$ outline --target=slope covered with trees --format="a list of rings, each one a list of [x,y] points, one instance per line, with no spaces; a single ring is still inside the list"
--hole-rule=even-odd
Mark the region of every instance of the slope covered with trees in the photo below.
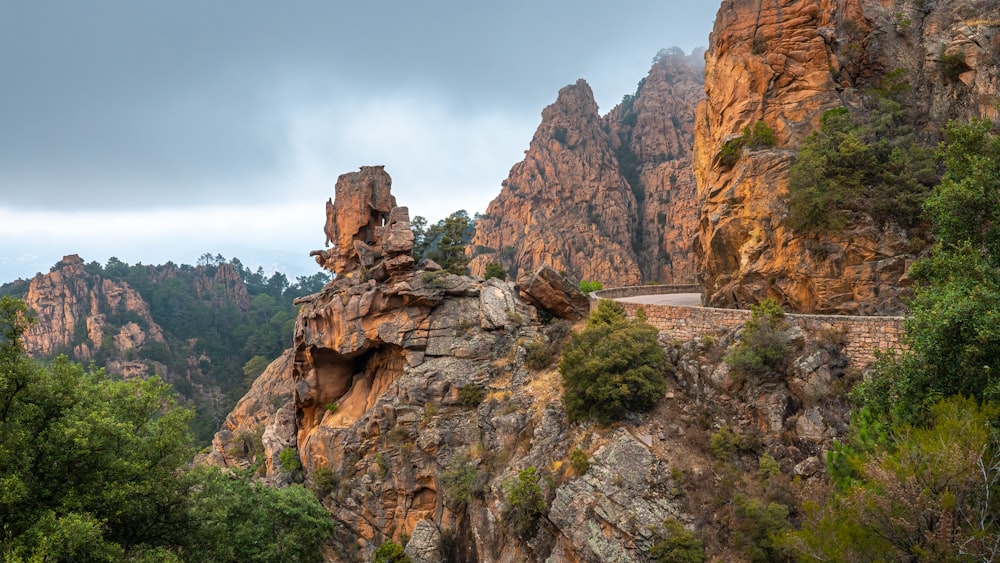
[[[20,297],[34,297],[37,302],[52,301],[55,293],[61,301],[79,303],[78,315],[85,318],[65,319],[41,318],[42,323],[76,327],[64,340],[42,352],[29,350],[36,356],[52,357],[63,352],[72,360],[97,364],[115,375],[124,375],[130,365],[146,375],[158,374],[195,408],[194,427],[199,441],[206,443],[233,405],[268,364],[290,345],[296,310],[294,298],[319,291],[330,278],[325,272],[297,278],[292,284],[283,273],[266,274],[262,267],[253,272],[238,260],[204,254],[195,266],[170,262],[162,265],[129,264],[113,257],[104,265],[93,261],[79,268],[63,260],[49,274],[60,273],[58,277],[39,276],[29,282],[19,281],[0,287],[0,293]],[[107,283],[110,287],[135,289],[144,305],[115,307],[104,294]],[[116,335],[132,324],[143,336],[125,344],[115,339]],[[69,316],[66,306],[51,307],[53,316]],[[99,315],[100,339],[95,341],[94,325]]]
[[[61,357],[46,363],[26,357],[22,338],[31,318],[24,303],[8,296],[0,297],[0,523],[0,553],[5,561],[203,561],[317,561],[322,544],[334,529],[331,521],[311,492],[297,485],[282,489],[268,488],[250,480],[254,469],[227,474],[216,468],[189,466],[195,448],[189,425],[193,411],[179,406],[170,388],[158,378],[125,380],[111,379],[102,369],[86,369]]]

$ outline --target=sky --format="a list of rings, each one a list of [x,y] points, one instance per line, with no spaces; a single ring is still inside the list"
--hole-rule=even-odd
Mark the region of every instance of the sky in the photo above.
[[[606,113],[645,76],[658,49],[677,46],[687,51],[707,45],[718,2],[681,0],[510,0],[486,3],[469,0],[229,0],[0,0],[0,283],[45,272],[68,253],[104,263],[113,256],[129,263],[194,263],[206,251],[294,277],[319,271],[307,253],[324,245],[325,200],[333,196],[337,177],[365,165],[385,165],[398,203],[434,222],[457,210],[482,213],[527,148],[545,106],[553,102],[559,89],[583,77],[591,84],[602,113]]]

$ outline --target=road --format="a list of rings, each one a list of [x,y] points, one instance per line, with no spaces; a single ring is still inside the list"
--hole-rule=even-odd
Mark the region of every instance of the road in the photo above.
[[[701,306],[701,294],[697,293],[679,293],[675,294],[662,294],[638,296],[614,299],[617,301],[629,303],[634,303],[656,305],[685,306]]]

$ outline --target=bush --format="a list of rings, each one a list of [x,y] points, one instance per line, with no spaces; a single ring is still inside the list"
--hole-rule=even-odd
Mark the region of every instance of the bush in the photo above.
[[[767,147],[773,147],[776,143],[774,131],[763,121],[758,121],[752,126],[749,125],[744,128],[742,141],[744,146],[753,149],[757,149]]]
[[[284,471],[288,473],[293,474],[301,470],[302,466],[295,448],[289,447],[285,447],[279,454],[279,461]]]
[[[740,157],[743,146],[743,142],[742,138],[738,137],[724,142],[716,161],[724,168],[730,168],[736,164]]]
[[[456,456],[451,459],[447,467],[441,474],[441,482],[445,497],[452,507],[465,507],[471,498],[474,486],[479,475],[476,465],[472,463],[468,456]]]
[[[339,484],[339,477],[330,467],[320,467],[313,470],[312,481],[312,489],[318,498],[322,500],[328,496],[336,489]]]
[[[553,354],[550,345],[542,339],[533,340],[525,345],[526,355],[525,363],[530,369],[540,370],[549,366],[553,360]]]
[[[876,90],[877,106],[866,120],[856,120],[847,108],[831,109],[822,115],[820,130],[807,137],[800,145],[798,155],[789,172],[789,218],[792,228],[801,231],[837,230],[846,227],[850,218],[849,213],[866,213],[879,222],[892,221],[905,228],[916,226],[921,218],[921,206],[932,185],[937,181],[936,166],[932,151],[918,143],[901,97],[907,88],[900,73],[891,73],[888,79]]]
[[[582,476],[588,471],[590,466],[588,457],[584,451],[579,448],[576,448],[570,452],[569,459],[571,466],[576,474]]]
[[[537,468],[529,467],[520,471],[517,477],[504,485],[507,495],[507,507],[503,514],[504,522],[521,538],[528,538],[534,530],[539,519],[546,509],[544,498],[541,488],[538,483]]]
[[[484,278],[487,279],[495,278],[506,282],[508,276],[507,272],[501,263],[495,262],[491,262],[485,267]]]
[[[459,388],[459,399],[461,403],[465,408],[472,409],[476,408],[483,402],[485,395],[485,391],[483,387],[477,384],[473,384]]]
[[[650,550],[650,556],[656,563],[702,563],[705,559],[705,554],[702,542],[696,537],[694,533],[688,530],[676,519],[671,518],[663,522],[665,537],[653,545]]]
[[[751,320],[745,324],[738,344],[726,355],[725,361],[736,378],[758,378],[782,373],[792,348],[786,331],[788,326],[783,318],[784,314],[776,300],[769,298],[751,307]]]
[[[390,539],[382,543],[372,554],[371,563],[412,563],[412,559],[404,553],[404,547]]]
[[[563,398],[570,421],[592,418],[604,425],[622,419],[630,413],[651,410],[666,391],[667,358],[657,340],[658,331],[650,325],[627,319],[619,303],[603,299],[589,319],[585,331],[572,336],[565,348],[559,366],[563,384]]]
[[[596,291],[603,289],[603,285],[601,282],[592,280],[581,280],[578,285],[579,290],[586,295],[589,295],[591,292]]]

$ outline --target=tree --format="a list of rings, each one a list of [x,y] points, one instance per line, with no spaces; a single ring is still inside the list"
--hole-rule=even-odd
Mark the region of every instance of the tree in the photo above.
[[[666,391],[667,358],[657,340],[657,329],[645,323],[627,319],[619,303],[609,300],[602,300],[589,319],[586,327],[582,332],[573,335],[565,348],[559,366],[563,384],[563,399],[570,420],[594,419],[603,425],[622,419],[630,413],[651,410]]]
[[[475,232],[475,220],[469,217],[468,213],[463,210],[459,210],[424,230],[426,220],[418,216],[410,223],[415,236],[414,256],[417,260],[430,259],[436,262],[446,270],[458,275],[467,275],[469,271],[467,265],[466,248],[470,242]]]
[[[906,351],[895,357],[885,357],[877,363],[871,376],[857,388],[856,395],[863,406],[903,422],[916,422],[929,413],[929,407],[937,398],[959,394],[993,400],[1000,399],[1000,237],[1000,136],[991,132],[989,121],[975,121],[966,125],[950,124],[940,151],[946,166],[946,173],[927,201],[926,208],[933,223],[937,240],[929,258],[916,262],[910,272],[918,284],[906,324]]]
[[[21,339],[30,322],[24,303],[6,296],[0,299],[0,539],[0,551],[8,560],[159,561],[316,561],[319,547],[333,527],[324,509],[307,490],[264,488],[249,481],[249,476],[231,477],[214,468],[188,469],[194,450],[189,427],[193,412],[179,407],[169,387],[158,379],[111,380],[102,370],[87,370],[61,356],[45,366],[26,357]],[[239,551],[237,539],[247,527],[247,550]]]

